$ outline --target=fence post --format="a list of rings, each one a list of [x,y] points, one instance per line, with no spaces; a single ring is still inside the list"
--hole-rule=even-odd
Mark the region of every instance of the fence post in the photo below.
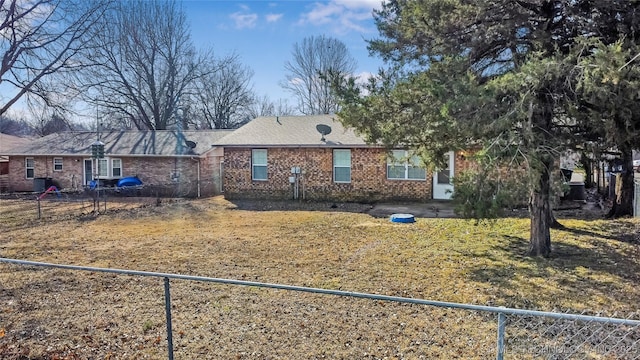
[[[173,353],[172,328],[171,311],[170,288],[169,278],[165,276],[164,280],[165,300],[166,321],[167,331],[168,355],[169,360],[174,360]]]
[[[37,209],[38,215],[37,219],[41,219],[41,204],[39,196],[37,199]]]
[[[496,359],[499,360],[503,360],[504,352],[504,336],[506,324],[506,316],[504,313],[500,312],[498,314],[498,326],[497,349],[497,355]]]

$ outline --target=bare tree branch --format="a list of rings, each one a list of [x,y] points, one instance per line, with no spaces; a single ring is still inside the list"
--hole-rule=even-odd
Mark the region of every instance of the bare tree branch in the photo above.
[[[217,70],[201,78],[196,81],[196,105],[199,122],[198,127],[210,129],[229,129],[236,128],[250,120],[245,109],[253,103],[254,95],[250,85],[254,73],[251,69],[241,64],[237,55],[231,55],[219,61],[213,67]]]
[[[292,53],[294,60],[285,63],[286,75],[286,81],[281,84],[283,88],[292,93],[298,99],[298,110],[304,115],[335,113],[338,109],[337,101],[331,92],[330,82],[322,77],[330,72],[336,74],[349,75],[356,69],[356,62],[349,53],[345,44],[336,39],[323,36],[313,37],[303,39],[302,43],[295,43]]]
[[[101,31],[92,35],[95,46],[94,50],[85,54],[85,58],[93,63],[93,68],[80,74],[79,81],[85,92],[85,100],[98,106],[113,118],[122,119],[140,129],[165,129],[179,125],[177,110],[191,97],[195,80],[209,74],[214,70],[208,67],[210,54],[197,54],[190,37],[189,28],[185,14],[174,1],[160,2],[134,2],[120,2],[105,18]]]
[[[60,106],[61,91],[64,87],[53,89],[49,86],[43,86],[43,81],[55,75],[63,75],[78,68],[79,64],[76,60],[78,53],[87,46],[85,34],[95,26],[111,3],[110,1],[48,0],[25,1],[16,0],[0,1],[0,45],[1,62],[0,67],[0,85],[6,85],[10,90],[0,97],[0,115],[3,114],[25,95],[30,95],[39,99],[49,106]]]

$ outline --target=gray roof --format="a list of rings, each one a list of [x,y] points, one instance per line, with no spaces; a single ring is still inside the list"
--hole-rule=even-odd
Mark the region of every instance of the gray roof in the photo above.
[[[186,156],[200,155],[210,150],[215,142],[226,135],[230,134],[231,130],[194,130],[178,131],[174,130],[140,131],[107,131],[100,133],[100,139],[105,145],[105,154],[123,156]],[[83,156],[91,154],[91,145],[98,140],[95,132],[63,132],[42,137],[22,146],[16,147],[7,151],[0,155],[36,155],[65,156],[74,155]],[[189,147],[187,141],[196,143],[193,149]]]
[[[363,137],[359,136],[351,129],[347,129],[337,120],[335,115],[314,115],[310,116],[302,116],[258,117],[217,142],[216,145],[228,147],[285,147],[289,146],[318,147],[368,147]],[[331,132],[324,136],[324,142],[317,128],[319,124],[327,125],[331,128]]]
[[[0,133],[0,155],[5,152],[7,152],[14,148],[22,146],[33,140],[29,139]]]

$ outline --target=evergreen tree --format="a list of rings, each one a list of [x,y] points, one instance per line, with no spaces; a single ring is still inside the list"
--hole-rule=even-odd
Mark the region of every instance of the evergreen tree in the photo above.
[[[342,103],[341,120],[366,135],[369,141],[382,142],[390,146],[401,145],[417,148],[425,162],[437,164],[446,151],[473,147],[483,149],[479,153],[504,166],[526,169],[527,176],[522,178],[529,191],[529,209],[531,220],[529,255],[548,256],[551,251],[550,227],[557,223],[553,217],[551,205],[553,182],[558,169],[559,157],[564,150],[582,141],[578,129],[584,129],[585,117],[575,117],[575,109],[585,105],[584,93],[579,92],[581,56],[591,56],[593,47],[584,48],[584,39],[596,38],[607,45],[620,39],[620,23],[627,20],[626,12],[635,10],[637,2],[617,1],[519,0],[427,0],[423,1],[391,0],[374,14],[381,38],[370,42],[370,51],[382,57],[392,68],[371,81],[364,92],[356,86],[354,80],[334,84]]]
[[[617,193],[608,217],[618,217],[633,214],[634,177],[633,172],[633,150],[640,148],[640,67],[636,61],[640,48],[623,40],[606,46],[599,38],[584,45],[589,48],[589,55],[578,58],[578,86],[576,90],[581,96],[575,112],[575,118],[581,118],[585,128],[589,129],[591,135],[602,139],[601,146],[618,150],[623,169],[619,177],[617,187],[621,190]]]

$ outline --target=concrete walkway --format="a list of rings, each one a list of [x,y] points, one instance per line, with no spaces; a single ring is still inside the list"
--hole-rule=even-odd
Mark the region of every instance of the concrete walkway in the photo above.
[[[388,217],[396,213],[411,214],[418,218],[454,218],[456,216],[453,210],[453,205],[451,201],[438,201],[434,200],[427,203],[406,203],[402,204],[392,203],[385,203],[375,204],[372,209],[368,211],[368,214],[375,217]]]

